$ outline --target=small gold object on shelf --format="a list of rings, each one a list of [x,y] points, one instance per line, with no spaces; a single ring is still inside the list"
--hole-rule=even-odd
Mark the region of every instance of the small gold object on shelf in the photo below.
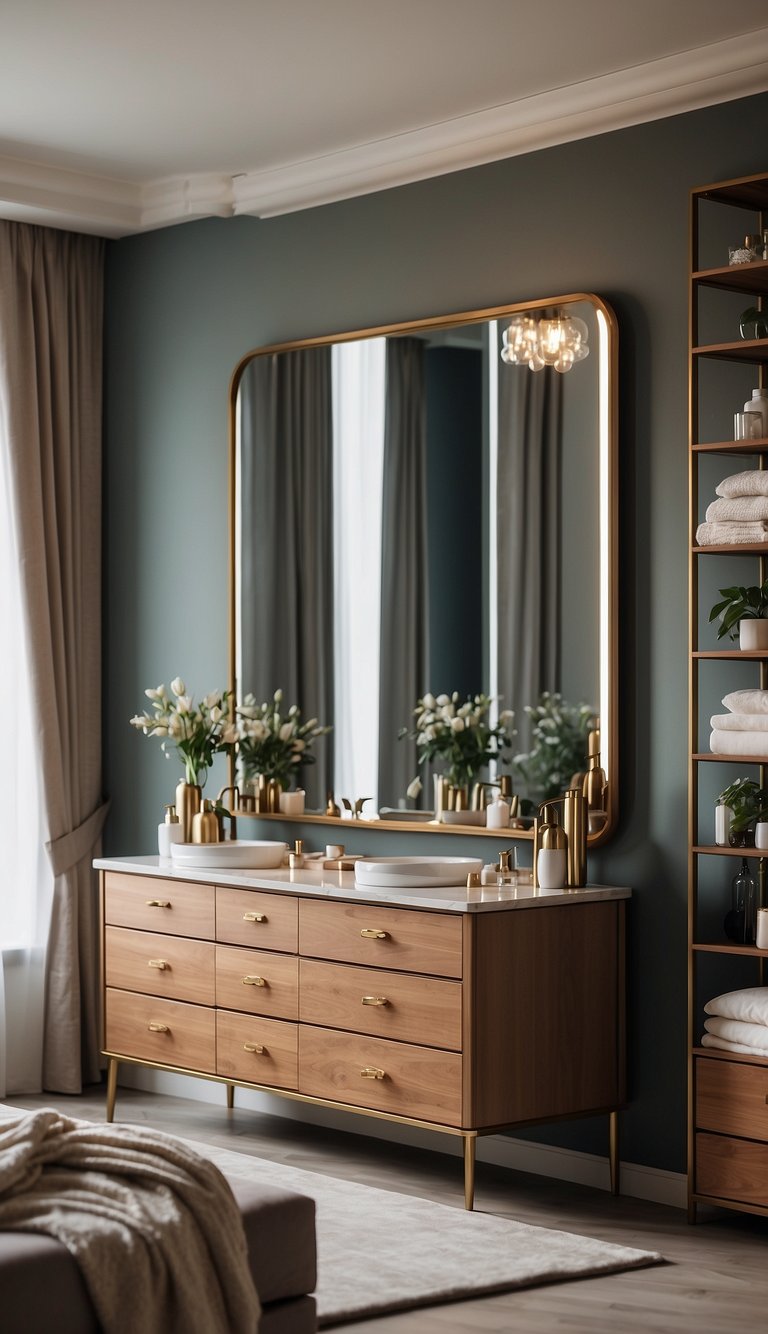
[[[327,803],[325,813],[326,817],[333,818],[341,818],[341,809],[335,801],[333,793],[329,791],[327,799]]]

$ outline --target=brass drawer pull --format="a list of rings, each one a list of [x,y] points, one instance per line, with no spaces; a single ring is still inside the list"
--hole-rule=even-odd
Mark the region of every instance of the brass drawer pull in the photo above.
[[[162,908],[171,908],[171,901],[158,899],[149,899],[144,902],[146,902],[146,906]]]
[[[246,922],[259,923],[265,923],[268,919],[266,913],[256,912],[245,912],[243,916],[242,920]]]
[[[260,1044],[249,1042],[243,1043],[243,1050],[250,1053],[260,1054],[264,1054],[265,1048]]]
[[[166,1033],[170,1032],[169,1026],[166,1024],[154,1021],[150,1021],[148,1025],[148,1032]]]
[[[162,971],[169,968],[169,964],[164,959],[151,959],[147,962],[149,967],[158,969]]]
[[[383,930],[367,928],[361,930],[361,938],[383,940],[387,938],[389,933]]]
[[[259,987],[266,987],[268,984],[266,978],[256,975],[247,975],[242,978],[242,983],[245,985],[251,985]]]
[[[361,1076],[364,1078],[379,1080],[385,1079],[385,1070],[371,1066],[366,1066],[360,1072]]]
[[[387,997],[379,996],[363,996],[361,999],[362,1005],[379,1007],[388,1005],[389,1001]]]

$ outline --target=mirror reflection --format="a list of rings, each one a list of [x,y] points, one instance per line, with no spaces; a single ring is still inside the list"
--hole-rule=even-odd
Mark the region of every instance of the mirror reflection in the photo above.
[[[233,379],[232,419],[236,445],[234,647],[238,692],[267,702],[277,689],[308,718],[334,729],[314,745],[315,763],[301,773],[308,808],[324,810],[330,793],[387,818],[432,819],[447,799],[433,775],[448,775],[457,788],[510,775],[512,790],[534,804],[567,788],[574,773],[588,771],[590,742],[608,779],[614,755],[607,554],[612,522],[608,502],[613,319],[601,301],[586,297],[558,299],[256,352],[243,360]],[[455,813],[453,823],[485,823],[485,814]],[[483,809],[487,799],[476,787],[474,804]],[[472,751],[475,767],[455,763]],[[469,794],[454,799],[460,809],[471,803]]]

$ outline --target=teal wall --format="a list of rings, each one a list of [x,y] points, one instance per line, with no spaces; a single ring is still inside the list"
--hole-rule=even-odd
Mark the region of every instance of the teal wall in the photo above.
[[[768,94],[273,220],[206,220],[111,243],[108,249],[106,330],[105,675],[106,788],[113,801],[105,848],[113,854],[154,850],[156,822],[177,778],[176,768],[127,723],[143,702],[143,688],[181,674],[197,694],[227,681],[227,389],[232,367],[246,351],[260,344],[580,290],[597,292],[614,306],[619,319],[621,370],[621,825],[607,850],[590,858],[591,879],[634,886],[630,944],[630,1107],[624,1119],[624,1158],[677,1171],[684,1166],[687,632],[686,494],[688,190],[711,181],[766,170]],[[546,1139],[604,1153],[604,1125],[545,1131]],[[379,833],[379,851],[409,850],[414,835],[395,841]]]

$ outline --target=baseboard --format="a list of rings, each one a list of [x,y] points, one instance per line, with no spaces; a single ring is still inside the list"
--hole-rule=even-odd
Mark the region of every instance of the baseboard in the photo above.
[[[461,1156],[462,1146],[459,1136],[444,1135],[401,1124],[358,1116],[237,1087],[235,1094],[236,1106],[262,1113],[439,1152]],[[528,1172],[605,1190],[610,1188],[608,1159],[600,1156],[497,1134],[477,1138],[477,1160],[507,1169]],[[225,1106],[224,1089],[218,1083],[127,1064],[120,1065],[120,1085]],[[683,1209],[687,1204],[686,1178],[683,1174],[623,1161],[621,1167],[621,1194]]]

